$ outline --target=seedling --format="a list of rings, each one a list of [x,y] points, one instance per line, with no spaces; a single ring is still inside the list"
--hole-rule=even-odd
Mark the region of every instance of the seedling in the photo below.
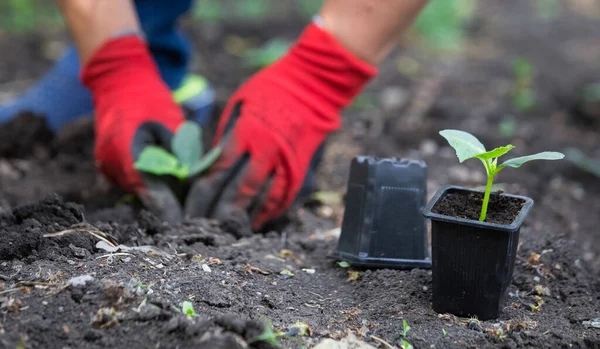
[[[184,301],[182,304],[182,312],[187,315],[191,317],[197,317],[198,315],[195,311],[192,302],[188,301]]]
[[[557,152],[543,152],[526,156],[506,160],[502,164],[498,164],[498,158],[504,155],[516,147],[512,145],[508,145],[496,148],[488,152],[483,144],[474,136],[466,132],[458,130],[442,130],[439,134],[444,137],[455,150],[458,158],[461,163],[469,159],[477,158],[482,162],[486,170],[487,176],[487,182],[479,221],[483,222],[486,218],[489,200],[494,179],[501,170],[507,167],[518,168],[525,163],[534,160],[559,160],[564,158],[564,154]]]
[[[443,327],[442,332],[444,336],[447,336],[448,334],[447,329],[446,331]]]
[[[403,320],[403,329],[402,334],[401,332],[402,337],[406,338],[409,331],[411,327],[408,324],[406,320]]]
[[[185,301],[182,303],[182,307],[181,309],[174,306],[173,307],[174,310],[178,312],[182,313],[191,317],[195,317],[199,316],[195,311],[193,305],[190,301]]]
[[[210,150],[203,156],[202,134],[200,126],[193,122],[186,122],[179,127],[171,142],[172,154],[163,148],[158,146],[148,146],[144,148],[135,164],[135,169],[156,175],[171,175],[181,180],[197,175],[209,168],[217,159],[221,152],[221,147],[216,147]]]
[[[281,347],[281,343],[279,340],[279,338],[285,337],[285,333],[278,331],[273,330],[272,322],[266,318],[265,323],[265,330],[258,336],[248,341],[249,345],[256,342],[264,342],[276,347]]]
[[[414,347],[410,343],[403,339],[401,341],[401,348],[404,349],[413,349]]]

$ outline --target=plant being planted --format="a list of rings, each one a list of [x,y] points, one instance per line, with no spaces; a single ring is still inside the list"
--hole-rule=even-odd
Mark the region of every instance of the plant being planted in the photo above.
[[[193,122],[186,122],[181,125],[172,139],[171,144],[172,154],[160,146],[148,146],[144,148],[135,164],[137,170],[161,176],[164,175],[170,175],[182,180],[200,174],[211,166],[217,159],[221,152],[221,147],[215,147],[203,155],[202,132],[200,126]]]
[[[486,218],[490,195],[494,179],[501,170],[507,167],[518,168],[525,163],[534,160],[559,160],[564,158],[564,154],[557,152],[544,152],[510,159],[498,164],[498,159],[516,147],[510,144],[496,148],[487,152],[485,146],[474,136],[466,132],[457,130],[442,130],[439,134],[444,137],[455,150],[458,158],[461,163],[469,159],[479,159],[483,164],[485,168],[487,176],[487,183],[480,215],[479,221],[483,222]]]

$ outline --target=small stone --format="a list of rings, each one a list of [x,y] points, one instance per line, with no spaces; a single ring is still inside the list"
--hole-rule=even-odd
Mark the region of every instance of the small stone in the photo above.
[[[81,286],[85,286],[87,282],[92,281],[94,278],[90,275],[83,275],[75,277],[74,277],[69,280],[69,282],[71,285],[76,287]]]
[[[423,291],[427,291],[428,289],[428,287],[427,286],[423,286]]]
[[[203,271],[211,273],[210,272],[212,271],[210,267],[206,264],[202,264],[202,267]]]
[[[536,276],[532,279],[536,282],[540,282],[540,278],[537,276]]]

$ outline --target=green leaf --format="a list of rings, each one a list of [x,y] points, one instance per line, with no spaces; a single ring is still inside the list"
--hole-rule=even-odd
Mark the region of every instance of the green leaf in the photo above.
[[[187,315],[193,317],[194,317],[198,316],[195,311],[193,305],[190,301],[184,301],[182,304],[182,312]]]
[[[256,68],[261,68],[273,63],[287,52],[291,46],[291,42],[283,39],[276,38],[269,41],[260,48],[252,49],[245,52],[243,57],[244,63],[247,67]]]
[[[442,328],[442,332],[445,337],[448,333],[447,330],[443,329]]]
[[[401,341],[401,348],[404,349],[413,349],[414,347],[408,342],[403,339]]]
[[[515,148],[514,146],[509,144],[509,145],[501,147],[495,148],[495,149],[476,156],[478,158],[483,160],[487,160],[500,157],[501,156],[505,154],[511,150]]]
[[[453,130],[444,130],[439,132],[441,136],[443,136],[455,150],[458,158],[461,163],[467,160],[475,157],[486,152],[484,145],[474,136],[466,132],[458,130]]]
[[[564,158],[564,154],[557,152],[550,152],[546,151],[548,152],[543,152],[526,156],[511,159],[504,162],[501,166],[506,167],[518,168],[525,163],[530,161],[537,160],[559,160]]]
[[[342,268],[346,268],[350,267],[350,264],[348,262],[344,261],[340,261],[336,263]]]
[[[405,337],[406,337],[408,333],[411,328],[408,324],[406,320],[403,320],[403,329],[402,336]]]
[[[183,167],[191,168],[199,162],[202,152],[202,142],[201,138],[202,136],[201,129],[196,122],[186,122],[180,126],[172,140],[171,145],[173,153],[175,154],[179,163]]]
[[[182,173],[178,163],[177,158],[168,152],[163,148],[155,146],[149,146],[144,148],[134,166],[137,170],[158,175],[173,175],[177,177]]]
[[[223,148],[219,146],[210,150],[205,156],[200,159],[200,161],[195,164],[190,168],[189,172],[189,176],[194,176],[204,171],[209,168],[213,164],[214,164],[220,155]]]

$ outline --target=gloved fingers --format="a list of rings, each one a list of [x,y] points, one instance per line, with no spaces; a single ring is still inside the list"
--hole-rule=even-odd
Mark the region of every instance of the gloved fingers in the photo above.
[[[171,146],[171,141],[174,135],[169,129],[160,123],[156,122],[145,122],[137,128],[131,146],[131,151],[134,159],[137,159],[146,146],[159,146],[170,152],[172,151]]]
[[[186,216],[193,217],[212,217],[223,196],[223,194],[229,186],[236,186],[240,181],[249,160],[248,154],[241,154],[234,162],[230,161],[231,157],[224,156],[217,161],[213,166],[208,176],[199,179],[194,182],[187,196],[184,207],[184,212]]]
[[[265,198],[252,217],[252,224],[254,229],[257,230],[264,226],[268,222],[283,215],[287,211],[290,201],[291,203],[290,197],[292,197],[296,194],[289,189],[289,182],[282,168],[278,168],[273,175],[269,186],[266,190]]]
[[[173,224],[181,222],[183,217],[183,211],[177,197],[171,187],[164,179],[160,177],[142,173],[141,175],[145,185],[144,189],[140,190],[137,194],[144,206],[164,221],[166,221]]]

